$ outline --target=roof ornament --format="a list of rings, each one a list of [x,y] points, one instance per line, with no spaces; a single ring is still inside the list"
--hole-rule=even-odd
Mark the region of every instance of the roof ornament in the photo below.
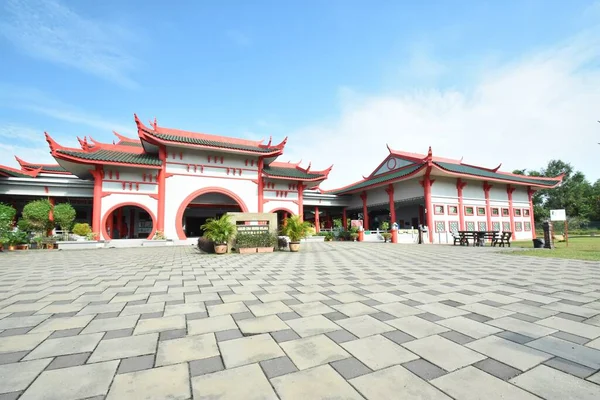
[[[87,141],[87,137],[85,135],[83,139],[77,136],[77,139],[80,144],[81,148],[85,151],[87,152],[89,149],[89,145]]]
[[[157,121],[156,117],[154,117],[154,121],[150,124],[152,125],[154,130],[157,130]]]
[[[267,147],[270,147],[272,142],[272,136],[269,137],[269,143],[268,141]]]
[[[393,152],[388,143],[386,143],[386,146],[390,154],[393,153]]]

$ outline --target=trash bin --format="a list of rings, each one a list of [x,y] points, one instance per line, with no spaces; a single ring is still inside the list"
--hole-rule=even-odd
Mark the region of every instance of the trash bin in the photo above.
[[[536,238],[537,239],[533,239],[533,247],[537,249],[538,248],[543,248],[544,246],[544,241],[545,240]]]

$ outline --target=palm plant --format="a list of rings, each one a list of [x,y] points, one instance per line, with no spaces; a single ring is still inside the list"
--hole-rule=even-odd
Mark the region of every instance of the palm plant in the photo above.
[[[217,245],[225,245],[234,237],[236,230],[235,225],[230,221],[230,217],[226,214],[223,214],[220,218],[216,219],[211,218],[206,221],[207,222],[200,227],[205,231],[203,236],[212,241]]]
[[[297,243],[303,238],[307,236],[311,229],[311,224],[303,220],[300,215],[295,215],[286,219],[282,230],[283,235],[288,236],[291,242]]]

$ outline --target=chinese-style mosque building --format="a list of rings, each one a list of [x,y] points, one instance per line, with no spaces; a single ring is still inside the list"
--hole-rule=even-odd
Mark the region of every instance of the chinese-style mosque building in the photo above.
[[[154,121],[145,126],[135,115],[138,138],[128,138],[117,133],[114,143],[102,143],[90,138],[79,139],[80,148],[63,147],[46,133],[46,139],[57,164],[41,164],[17,159],[21,169],[0,166],[0,202],[11,204],[20,212],[25,204],[32,199],[47,198],[53,203],[70,202],[77,210],[77,221],[91,223],[93,232],[100,232],[101,239],[136,238],[152,238],[157,231],[180,243],[201,235],[200,225],[207,219],[231,211],[277,213],[281,221],[287,215],[300,214],[320,229],[331,228],[333,218],[361,219],[366,230],[378,228],[382,221],[397,222],[401,229],[422,225],[430,227],[429,241],[447,244],[450,231],[467,230],[511,231],[514,239],[528,239],[535,236],[532,196],[536,190],[552,188],[560,184],[562,178],[529,177],[499,171],[500,166],[491,169],[466,164],[461,161],[433,156],[431,147],[426,155],[389,150],[389,154],[373,172],[359,181],[338,189],[323,191],[319,187],[332,169],[314,170],[292,163],[276,161],[284,152],[287,139],[279,143],[238,139],[161,127]]]

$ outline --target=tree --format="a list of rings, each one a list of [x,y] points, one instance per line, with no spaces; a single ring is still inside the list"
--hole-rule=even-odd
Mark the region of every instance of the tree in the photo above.
[[[9,205],[0,202],[0,245],[7,237],[8,233],[12,230],[12,226],[14,218],[15,218],[16,212],[15,208]]]
[[[54,207],[53,214],[55,223],[57,223],[61,228],[66,236],[71,228],[76,216],[76,212],[74,208],[68,203],[60,203]]]
[[[32,201],[25,205],[22,215],[32,229],[33,230],[42,233],[52,228],[54,224],[49,218],[49,214],[52,209],[51,203],[46,199]]]

